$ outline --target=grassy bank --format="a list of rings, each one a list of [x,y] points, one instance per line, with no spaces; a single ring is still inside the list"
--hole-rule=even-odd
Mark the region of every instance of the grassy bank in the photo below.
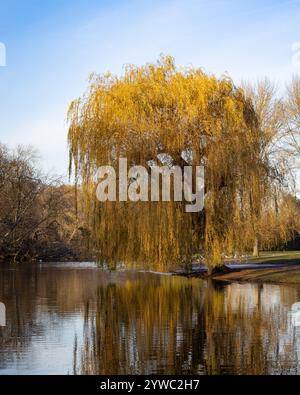
[[[289,264],[293,265],[298,264],[300,265],[300,251],[286,251],[280,252],[277,251],[273,252],[262,252],[259,257],[251,257],[247,258],[247,262],[250,263],[256,263],[261,264],[265,263],[272,264]]]
[[[259,257],[249,257],[242,263],[249,264],[265,264],[272,265],[272,267],[252,268],[247,269],[247,267],[240,269],[234,269],[228,273],[215,275],[213,278],[217,280],[225,281],[256,282],[288,284],[300,284],[300,251],[289,251],[287,252],[262,252]]]

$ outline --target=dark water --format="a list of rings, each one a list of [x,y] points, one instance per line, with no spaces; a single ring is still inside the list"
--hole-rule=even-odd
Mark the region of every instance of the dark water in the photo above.
[[[0,327],[0,374],[148,374],[152,373],[171,374],[287,374],[297,374],[300,370],[300,288],[287,286],[238,284],[222,285],[197,279],[189,279],[145,273],[124,272],[118,273],[106,273],[90,264],[50,264],[14,268],[0,267],[0,301],[6,305],[6,327]]]

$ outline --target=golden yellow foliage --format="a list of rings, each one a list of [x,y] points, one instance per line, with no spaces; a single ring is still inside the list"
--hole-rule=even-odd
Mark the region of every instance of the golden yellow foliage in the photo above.
[[[76,180],[84,190],[86,212],[92,221],[100,262],[114,265],[120,261],[130,265],[140,265],[165,271],[174,265],[190,263],[193,253],[200,250],[204,252],[210,269],[222,264],[222,254],[242,251],[245,244],[240,224],[252,223],[251,238],[255,236],[255,224],[260,216],[261,204],[267,189],[268,163],[260,148],[264,146],[264,135],[260,130],[258,120],[251,101],[245,96],[243,89],[236,87],[228,77],[219,79],[196,68],[177,69],[172,57],[162,57],[156,64],[147,64],[141,67],[127,66],[123,76],[119,77],[109,74],[92,76],[87,94],[71,104],[68,115],[70,123],[68,140],[70,152],[70,172],[74,166]],[[148,161],[156,159],[158,154],[166,153],[172,157],[173,164],[183,166],[182,155],[183,150],[191,150],[193,165],[205,164],[205,208],[201,213],[185,214],[183,203],[147,202],[114,202],[101,203],[96,200],[94,175],[100,165],[117,165],[119,157],[127,157],[129,166],[138,164],[147,167]]]

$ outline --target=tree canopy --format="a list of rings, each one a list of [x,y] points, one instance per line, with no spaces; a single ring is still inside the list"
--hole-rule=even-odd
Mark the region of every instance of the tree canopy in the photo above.
[[[119,262],[162,270],[178,265],[189,265],[194,254],[201,250],[211,271],[222,264],[224,255],[242,253],[257,237],[264,201],[270,188],[270,179],[275,175],[266,148],[270,141],[270,130],[264,127],[253,101],[242,87],[237,87],[230,78],[225,76],[219,79],[196,68],[177,68],[172,56],[161,57],[155,64],[150,63],[140,67],[127,65],[122,76],[108,74],[91,76],[88,91],[80,98],[72,102],[68,111],[69,129],[70,174],[73,170],[76,181],[83,191],[85,212],[92,226],[94,242],[97,246],[99,262],[112,266]],[[183,202],[97,202],[95,191],[95,174],[98,167],[104,165],[116,166],[120,157],[126,157],[129,165],[142,165],[149,168],[149,161],[159,162],[160,155],[168,155],[172,161],[172,165],[185,166],[185,152],[190,152],[189,160],[193,166],[203,164],[205,169],[205,208],[199,213],[185,213]]]

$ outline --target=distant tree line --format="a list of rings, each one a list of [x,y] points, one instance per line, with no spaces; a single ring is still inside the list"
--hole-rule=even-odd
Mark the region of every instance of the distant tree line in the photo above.
[[[40,260],[44,261],[69,260],[84,260],[92,257],[89,241],[89,230],[76,210],[75,199],[75,190],[73,186],[64,184],[60,178],[43,174],[37,165],[37,156],[33,148],[18,147],[12,152],[5,146],[0,144],[0,261],[17,261]]]

